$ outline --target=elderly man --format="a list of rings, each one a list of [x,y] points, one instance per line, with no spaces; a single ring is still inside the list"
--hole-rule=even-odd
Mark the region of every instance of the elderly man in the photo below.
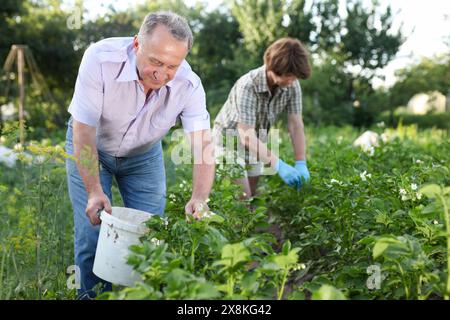
[[[260,175],[278,173],[284,182],[291,186],[300,188],[303,182],[308,181],[310,176],[306,163],[306,146],[303,121],[301,116],[302,108],[301,88],[298,79],[307,79],[310,75],[311,71],[308,61],[307,51],[299,40],[292,38],[282,38],[275,42],[266,49],[264,56],[264,65],[249,72],[241,77],[233,86],[227,100],[214,121],[214,133],[216,148],[216,156],[219,158],[228,151],[234,152],[236,150],[228,150],[226,146],[235,145],[227,142],[224,148],[223,137],[229,138],[234,136],[238,137],[238,156],[236,160],[245,167],[244,177],[236,182],[243,186],[244,198],[252,197],[255,193],[258,181]],[[295,167],[289,165],[268,149],[266,144],[269,131],[282,112],[287,112],[287,125],[291,139],[295,156]],[[269,167],[266,171],[265,164]]]
[[[104,290],[110,290],[112,285],[95,276],[92,271],[99,231],[100,218],[96,214],[103,208],[110,214],[112,200],[111,189],[113,177],[115,177],[125,206],[155,214],[164,215],[166,191],[165,175],[161,139],[180,118],[184,129],[190,139],[194,156],[192,197],[185,207],[186,213],[198,218],[201,208],[207,208],[206,202],[212,187],[215,169],[212,148],[208,148],[211,142],[209,113],[206,108],[205,93],[200,79],[191,69],[185,59],[193,43],[192,33],[185,19],[171,12],[156,12],[146,16],[136,37],[104,39],[92,45],[86,50],[81,63],[69,112],[71,117],[68,123],[66,142],[66,152],[75,156],[77,161],[68,160],[66,164],[69,192],[74,212],[75,232],[75,262],[80,272],[81,287],[78,291],[78,298],[95,298],[93,287],[100,283]]]

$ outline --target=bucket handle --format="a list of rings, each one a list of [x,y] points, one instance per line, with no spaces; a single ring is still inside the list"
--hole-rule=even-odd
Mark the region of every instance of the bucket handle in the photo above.
[[[101,208],[97,210],[96,215],[100,220],[101,222],[100,215],[101,217],[101,213],[104,209],[104,207],[101,207]]]

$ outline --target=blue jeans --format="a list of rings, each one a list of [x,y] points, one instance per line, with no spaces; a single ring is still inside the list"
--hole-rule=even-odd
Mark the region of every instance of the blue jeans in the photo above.
[[[113,203],[111,190],[113,177],[115,177],[123,200],[124,206],[164,216],[166,193],[166,179],[161,142],[160,141],[143,154],[130,157],[117,157],[98,151],[100,168],[99,173],[103,191],[109,198],[112,205]],[[103,291],[110,291],[112,287],[111,283],[102,280],[93,273],[93,267],[100,226],[92,226],[85,212],[87,204],[87,194],[84,184],[74,161],[67,158],[66,167],[69,194],[73,209],[74,215],[75,236],[74,243],[75,263],[80,272],[80,288],[77,292],[79,299],[95,298],[93,287],[100,283]],[[72,121],[69,120],[66,138],[66,153],[74,155],[72,139]]]

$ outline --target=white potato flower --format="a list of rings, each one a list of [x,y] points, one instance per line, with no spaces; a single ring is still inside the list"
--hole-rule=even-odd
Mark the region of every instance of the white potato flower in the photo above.
[[[161,245],[161,240],[160,240],[156,238],[152,238],[150,241],[151,243],[157,246]]]
[[[368,174],[366,170],[360,174],[360,177],[362,181],[367,181],[367,178],[371,178],[371,174]]]

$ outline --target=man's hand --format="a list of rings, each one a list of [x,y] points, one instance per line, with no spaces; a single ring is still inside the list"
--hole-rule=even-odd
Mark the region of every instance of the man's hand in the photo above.
[[[204,212],[208,212],[209,208],[206,202],[211,190],[215,176],[215,169],[214,146],[212,139],[210,129],[195,131],[190,133],[189,137],[194,158],[193,171],[193,182],[191,200],[185,205],[185,211],[187,215],[191,215],[196,219],[201,219]]]
[[[185,209],[186,214],[188,214],[192,215],[195,219],[200,220],[202,217],[204,213],[209,211],[209,208],[206,202],[206,201],[199,199],[195,199],[191,198],[191,200],[186,204]]]
[[[309,181],[310,179],[310,174],[307,167],[306,162],[305,160],[297,160],[295,163],[295,168],[300,175],[302,182],[301,180],[302,184],[304,181],[305,183]]]
[[[291,186],[296,187],[297,185],[297,187],[301,186],[301,181],[299,172],[293,167],[287,164],[282,160],[278,158],[278,162],[276,164],[275,169],[278,174],[285,183]]]
[[[91,193],[88,197],[88,200],[86,210],[86,215],[89,219],[92,225],[97,225],[101,223],[101,222],[97,213],[101,210],[104,209],[107,213],[111,214],[112,210],[110,202],[107,196],[102,192]]]

